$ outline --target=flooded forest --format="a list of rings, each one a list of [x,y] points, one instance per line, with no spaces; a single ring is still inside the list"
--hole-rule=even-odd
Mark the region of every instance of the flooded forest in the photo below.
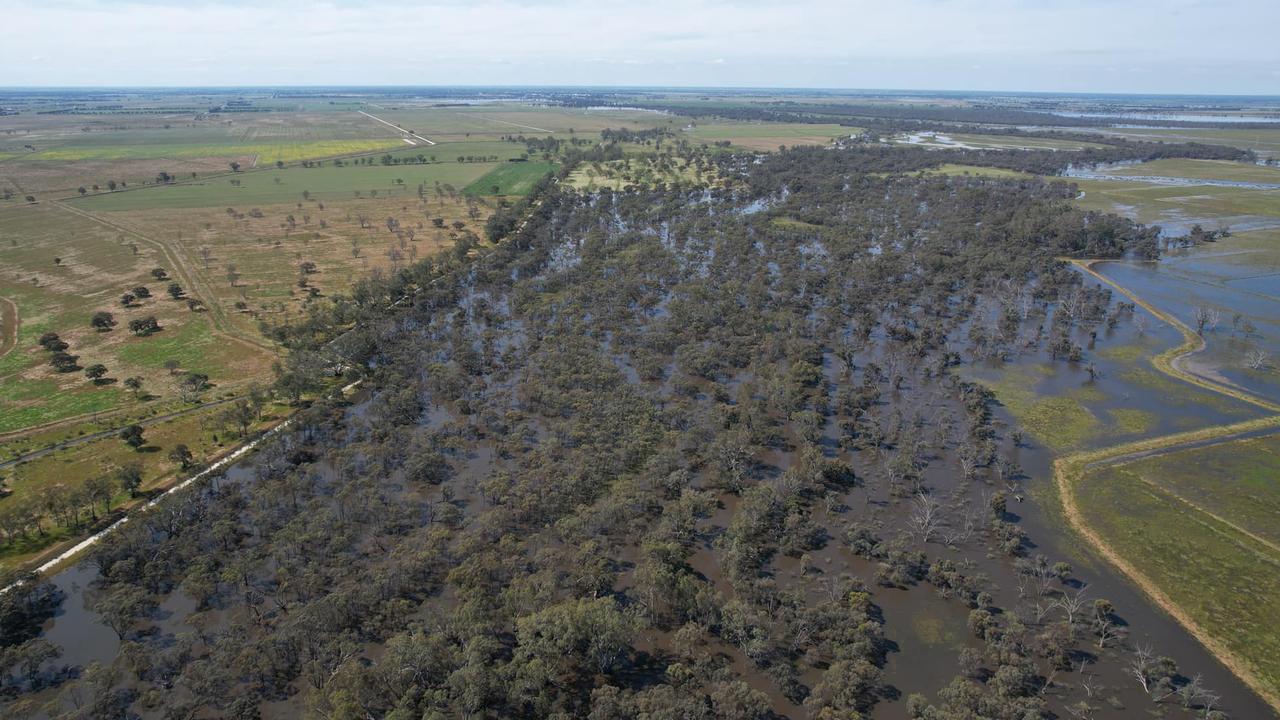
[[[0,716],[57,718],[324,718],[844,719],[1267,718],[1269,709],[1188,635],[1071,535],[1048,483],[1054,449],[1017,421],[983,380],[1000,377],[1028,395],[1079,392],[1125,371],[1109,348],[1143,341],[1172,346],[1179,336],[1066,259],[1156,258],[1164,242],[1155,228],[1075,206],[1071,179],[916,173],[938,160],[918,147],[849,146],[710,156],[721,183],[705,187],[656,186],[586,192],[548,176],[528,198],[491,219],[494,244],[472,238],[449,251],[373,280],[274,334],[292,350],[281,382],[340,372],[355,390],[316,399],[251,457],[140,512],[73,568],[11,587],[0,599]],[[1181,412],[1228,423],[1254,415],[1229,401],[1194,407],[1151,392],[1152,400],[1118,399],[1174,427]],[[964,152],[966,164],[1044,168],[1065,162],[1046,151]],[[1070,384],[1044,388],[1031,365],[1071,368]],[[1205,147],[1167,145],[1160,153],[1193,158]],[[1144,157],[1130,142],[1101,159]]]

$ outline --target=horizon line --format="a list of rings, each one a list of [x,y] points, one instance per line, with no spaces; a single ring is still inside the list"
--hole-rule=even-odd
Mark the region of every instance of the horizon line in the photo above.
[[[795,94],[807,92],[834,93],[897,93],[932,94],[1100,96],[1127,97],[1186,97],[1280,99],[1280,94],[1129,91],[1041,90],[956,89],[932,88],[870,88],[807,86],[701,85],[627,84],[497,84],[473,83],[445,84],[337,84],[305,83],[299,84],[153,85],[143,84],[103,85],[0,85],[0,92],[48,90],[57,91],[92,90],[98,91],[181,90],[225,91],[234,90],[423,90],[439,89],[460,90],[560,90],[665,91],[775,91]]]

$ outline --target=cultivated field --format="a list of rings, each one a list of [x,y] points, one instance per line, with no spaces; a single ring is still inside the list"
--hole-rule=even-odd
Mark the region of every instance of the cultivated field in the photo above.
[[[1280,616],[1280,535],[1275,520],[1280,511],[1280,489],[1274,481],[1280,474],[1280,438],[1270,436],[1175,452],[1087,473],[1077,487],[1076,496],[1086,519],[1106,541],[1204,627],[1252,666],[1273,693],[1280,694],[1280,628],[1274,620]]]
[[[89,494],[92,480],[107,479],[111,493],[96,500],[94,509],[82,509],[78,524],[92,525],[104,516],[118,511],[165,487],[173,479],[187,472],[172,452],[180,445],[185,446],[191,455],[190,466],[199,466],[236,447],[241,439],[240,428],[226,418],[230,403],[194,411],[171,420],[146,424],[144,431],[145,444],[136,451],[114,435],[60,449],[38,458],[0,470],[7,494],[0,506],[0,524],[7,536],[0,537],[0,569],[9,569],[30,561],[64,541],[76,537],[76,528],[42,508],[51,496],[68,499]],[[253,415],[246,429],[250,434],[276,423],[288,413],[288,407],[268,404]],[[12,517],[29,511],[43,514],[42,532],[8,535]],[[139,478],[135,494],[119,485],[119,474],[125,467],[136,467]]]
[[[353,111],[311,113],[260,113],[236,115],[54,116],[20,115],[0,118],[0,181],[26,193],[73,192],[79,187],[105,187],[111,182],[135,185],[152,181],[162,171],[181,178],[228,171],[232,161],[246,168],[404,147],[396,132]]]
[[[481,177],[473,181],[463,189],[464,194],[474,197],[493,196],[522,196],[528,194],[538,180],[557,169],[558,164],[542,162],[525,162],[499,165]]]
[[[409,145],[399,132],[358,113],[361,103],[327,107],[315,102],[302,111],[208,115],[173,108],[150,114],[22,115],[0,118],[0,187],[9,191],[0,209],[0,461],[100,431],[111,437],[56,453],[3,473],[19,496],[55,481],[78,483],[112,468],[127,449],[113,432],[123,425],[191,409],[177,387],[186,372],[208,375],[210,385],[199,397],[207,402],[243,392],[249,383],[269,384],[277,351],[261,335],[260,324],[283,322],[373,273],[405,265],[483,227],[498,201],[490,195],[520,196],[555,165],[541,161],[508,163],[527,154],[524,144],[500,141],[500,134],[467,140],[469,131],[503,127],[465,113],[457,127],[458,142]],[[162,450],[184,435],[196,456],[215,452],[226,433],[190,431],[194,422],[208,423],[212,409],[163,423],[147,433]],[[78,359],[74,368],[59,373],[37,341],[47,332],[56,332]],[[173,469],[162,453],[141,453],[147,485],[163,483]],[[160,329],[149,334],[130,332],[129,322],[153,316]],[[120,296],[141,285],[150,293],[124,307]],[[94,329],[89,320],[97,312],[111,312],[113,324]],[[106,371],[95,381],[84,370],[99,363]],[[137,378],[141,388],[125,387],[125,378]]]
[[[484,221],[492,211],[491,200],[466,198],[458,190],[437,196],[432,188],[423,200],[403,190],[370,198],[239,207],[235,215],[216,207],[114,211],[101,215],[145,234],[159,236],[182,254],[235,327],[245,334],[256,333],[258,320],[282,321],[302,310],[312,294],[327,295],[343,292],[375,269],[403,266],[452,243],[461,228],[481,235]]]
[[[330,201],[362,197],[377,198],[417,196],[420,185],[432,193],[437,183],[462,188],[498,165],[491,162],[457,162],[453,158],[435,163],[395,165],[371,164],[346,164],[339,166],[329,163],[319,167],[290,167],[226,175],[205,180],[88,196],[74,201],[77,207],[92,211],[120,211],[210,207],[233,207],[247,211],[249,206],[301,202],[305,200]]]
[[[501,104],[474,106],[434,107],[432,102],[419,103],[379,103],[380,107],[371,107],[366,110],[382,119],[438,142],[501,138],[507,136],[545,137],[550,135],[565,138],[576,136],[593,141],[598,140],[598,132],[607,128],[640,130],[655,127],[676,127],[681,119],[658,113],[618,109],[590,109],[539,107],[517,104]]]

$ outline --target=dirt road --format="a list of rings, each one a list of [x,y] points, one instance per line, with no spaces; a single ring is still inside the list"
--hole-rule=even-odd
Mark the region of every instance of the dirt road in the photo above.
[[[421,141],[429,145],[436,145],[435,142],[413,132],[406,130],[399,126],[364,111],[358,111],[359,113],[376,121],[390,127],[407,136]]]

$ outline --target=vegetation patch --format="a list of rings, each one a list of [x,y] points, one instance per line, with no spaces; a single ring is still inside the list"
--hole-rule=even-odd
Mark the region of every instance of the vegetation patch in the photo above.
[[[536,182],[546,175],[555,171],[559,166],[553,163],[537,162],[510,162],[497,167],[468,185],[463,189],[463,193],[470,196],[522,196],[528,194],[533,188]]]
[[[1097,416],[1073,396],[1039,396],[1026,382],[1027,372],[1010,371],[996,381],[984,381],[993,391],[998,399],[1018,421],[1020,425],[1047,446],[1055,450],[1063,450],[1082,447],[1100,432],[1102,425]]]
[[[1108,411],[1116,426],[1123,434],[1140,435],[1148,432],[1156,426],[1157,416],[1152,412],[1131,408],[1117,408]]]
[[[180,144],[174,145],[152,144],[103,146],[70,146],[43,151],[25,156],[31,160],[54,161],[120,160],[152,158],[255,157],[260,164],[270,164],[278,161],[288,163],[304,160],[375,151],[385,149],[400,149],[403,142],[393,137],[388,139],[326,140],[264,144]]]
[[[1009,169],[946,163],[938,167],[923,171],[927,174],[962,176],[976,176],[1002,178],[1030,178],[1035,176],[1030,174]]]
[[[1148,484],[1136,479],[1130,471],[1114,468],[1086,475],[1075,492],[1086,521],[1120,554],[1137,567],[1189,615],[1245,661],[1272,693],[1280,693],[1280,626],[1274,622],[1280,615],[1280,554]]]
[[[1148,349],[1139,344],[1124,344],[1122,345],[1112,345],[1095,351],[1095,354],[1101,358],[1120,363],[1131,364],[1135,363],[1150,353]]]

